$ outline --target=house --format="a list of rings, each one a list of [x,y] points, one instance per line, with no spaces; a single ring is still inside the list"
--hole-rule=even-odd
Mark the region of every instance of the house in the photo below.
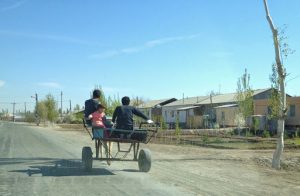
[[[209,96],[198,96],[196,97],[184,98],[165,105],[162,108],[162,114],[164,119],[166,123],[170,125],[170,127],[174,127],[175,124],[177,120],[181,126],[186,126],[190,120],[192,118],[196,118],[201,116],[204,114],[201,114],[201,109],[197,104],[204,100],[209,98]],[[200,119],[193,120],[199,123],[202,120]]]
[[[141,110],[145,115],[154,120],[157,120],[157,118],[162,116],[162,106],[163,106],[167,104],[171,103],[178,100],[175,98],[168,98],[170,99],[153,100],[146,102],[138,106],[139,110]]]
[[[233,104],[237,104],[236,97],[238,93],[228,93],[226,94],[212,95],[187,98],[182,99],[163,106],[162,111],[163,116],[167,124],[174,125],[177,119],[182,127],[190,128],[194,128],[207,127],[207,124],[211,126],[217,122],[223,122],[223,126],[235,126],[235,124],[232,120],[228,121],[223,118],[230,119],[235,119],[236,110],[236,106]],[[271,95],[271,88],[265,89],[258,89],[253,92],[253,99],[255,100],[268,99]],[[222,105],[224,107],[218,107]],[[223,117],[221,116],[223,111]],[[219,115],[217,115],[217,110],[218,112]]]
[[[300,97],[292,97],[288,95],[287,96],[287,115],[285,123],[286,126],[295,127],[299,127],[300,125]],[[271,110],[269,104],[269,100],[267,99],[263,99],[261,100],[255,100],[254,103],[254,115],[263,115],[267,116],[271,114]]]
[[[237,114],[239,113],[238,104],[230,104],[226,105],[218,106],[214,108],[216,112],[216,122],[222,127],[232,127],[237,125],[236,118]]]
[[[238,113],[238,105],[236,99],[237,93],[233,93],[229,94],[226,94],[218,96],[213,100],[213,103],[222,103],[227,102],[227,104],[219,106],[214,107],[216,114],[216,121],[220,126],[225,127],[237,126],[236,116]],[[254,104],[258,102],[256,101],[264,100],[268,100],[271,96],[271,92],[272,92],[271,88],[265,88],[267,89],[262,89],[254,90],[253,95]],[[255,115],[261,115],[261,113],[257,114],[255,112]],[[255,105],[254,108],[256,108]]]
[[[287,100],[287,113],[286,126],[299,127],[300,127],[300,97],[289,97]]]

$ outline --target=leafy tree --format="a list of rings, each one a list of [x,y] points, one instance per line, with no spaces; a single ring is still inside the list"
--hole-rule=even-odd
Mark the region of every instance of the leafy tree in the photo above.
[[[45,105],[47,112],[47,120],[49,120],[51,122],[55,122],[58,117],[58,112],[56,108],[57,108],[56,106],[56,102],[54,96],[50,94],[48,94],[47,96],[46,94],[46,99],[43,101]]]
[[[253,122],[254,133],[255,137],[257,134],[258,129],[259,131],[260,125],[260,120],[257,118],[253,118],[252,122]]]
[[[271,119],[277,119],[279,118],[280,102],[281,98],[279,86],[279,80],[277,71],[277,67],[276,64],[273,64],[272,67],[272,73],[269,78],[270,78],[271,86],[271,96],[269,100],[270,113],[268,114],[268,118]]]
[[[117,106],[121,105],[121,104],[120,100],[115,98],[115,97],[113,98],[109,96],[107,98],[106,96],[100,85],[95,86],[95,89],[97,89],[101,91],[101,95],[99,100],[99,104],[100,103],[106,107],[106,115],[111,116],[112,116],[112,115],[114,111]]]
[[[37,108],[38,121],[38,125],[40,121],[43,121],[44,123],[44,125],[47,119],[47,114],[48,116],[47,112],[47,108],[44,101],[41,101],[40,103],[39,101],[36,110]]]
[[[35,120],[35,116],[34,113],[28,112],[26,113],[25,114],[25,122],[27,122],[31,123],[35,122],[36,118]]]
[[[243,116],[244,120],[245,122],[246,120],[246,118],[252,115],[253,115],[254,110],[253,97],[253,91],[250,85],[250,74],[247,73],[247,69],[245,69],[245,73],[238,79],[237,86],[237,92],[236,99],[238,103],[239,109],[239,113]]]
[[[179,119],[177,116],[175,124],[175,135],[177,139],[177,142],[179,142],[181,135],[181,131],[179,123]]]
[[[166,123],[162,115],[157,115],[153,116],[152,120],[154,120],[154,122],[158,124],[160,126],[160,130],[163,130],[168,128]]]
[[[120,100],[119,100],[115,98],[113,98],[109,96],[109,98],[108,96],[106,103],[107,101],[107,106],[106,113],[107,115],[112,116],[114,111],[116,107],[121,105],[121,104]]]
[[[74,111],[78,111],[81,110],[80,105],[78,104],[76,104],[74,108]]]
[[[104,92],[101,86],[102,85],[95,85],[95,88],[92,90],[100,90],[101,94],[100,98],[99,99],[99,103],[100,103],[106,107],[107,107],[107,100]],[[91,94],[92,96],[92,91]]]
[[[144,98],[140,97],[136,96],[138,97],[132,97],[131,100],[131,105],[137,107],[145,103],[146,101]]]

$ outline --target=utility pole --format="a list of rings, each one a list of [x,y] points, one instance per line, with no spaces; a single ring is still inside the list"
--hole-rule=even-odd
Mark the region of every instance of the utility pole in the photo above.
[[[37,126],[39,126],[39,122],[38,109],[38,95],[36,92],[35,96],[36,104],[36,113],[35,114],[36,118],[36,122]]]
[[[35,96],[31,96],[31,98],[35,98],[36,105],[35,109],[35,113],[36,123],[38,127],[39,125],[38,110],[38,95],[36,92]],[[26,106],[26,103],[25,104]]]
[[[25,109],[24,112],[26,116],[27,111],[26,102],[24,102]]]
[[[69,104],[70,110],[69,110],[71,114],[72,110],[72,104],[70,99],[69,102],[70,106]]]
[[[16,103],[15,102],[11,103],[13,104],[13,122],[15,122],[15,107]]]
[[[213,114],[212,116],[213,110],[212,106],[213,108],[212,101],[212,92],[210,95],[210,120],[211,128],[213,124],[212,122],[212,118]]]
[[[63,111],[62,104],[63,92],[61,90],[61,119],[63,116],[63,112],[62,109]]]

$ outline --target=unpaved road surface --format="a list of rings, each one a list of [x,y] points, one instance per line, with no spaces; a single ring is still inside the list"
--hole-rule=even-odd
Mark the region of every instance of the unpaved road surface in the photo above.
[[[152,167],[149,173],[138,172],[138,166],[136,162],[114,162],[109,167],[105,162],[93,161],[93,171],[88,173],[81,170],[81,150],[83,146],[94,146],[92,141],[85,132],[71,131],[64,131],[48,128],[38,128],[20,124],[0,122],[0,195],[87,195],[206,195],[299,195],[300,189],[300,172],[296,170],[286,171],[274,171],[264,165],[260,166],[256,160],[262,158],[268,160],[272,155],[272,151],[220,150],[186,146],[175,146],[151,144],[143,147],[149,148],[152,153]],[[285,152],[285,156],[290,156],[299,161],[300,153],[296,151]]]

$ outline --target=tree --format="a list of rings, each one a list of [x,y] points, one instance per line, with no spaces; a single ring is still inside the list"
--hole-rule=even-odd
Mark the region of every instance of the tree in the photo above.
[[[74,108],[74,111],[80,111],[80,109],[81,109],[79,104],[76,104]]]
[[[175,128],[175,135],[177,139],[177,143],[180,143],[181,133],[180,125],[179,120],[179,119],[180,118],[176,117]]]
[[[40,120],[41,121],[45,122],[44,123],[44,125],[47,119],[47,114],[48,116],[47,112],[47,108],[44,101],[40,101],[42,102],[38,102],[37,109],[38,121],[37,119],[39,125]]]
[[[92,90],[100,90],[101,94],[100,98],[99,99],[99,103],[100,103],[106,107],[107,107],[107,100],[104,92],[101,86],[102,85],[95,85],[95,88]]]
[[[99,104],[100,103],[106,107],[106,112],[105,110],[106,115],[111,116],[112,116],[112,115],[114,111],[117,106],[121,105],[121,104],[120,100],[115,98],[115,97],[113,98],[109,96],[106,99],[106,96],[100,85],[96,85],[94,90],[96,90],[96,89],[101,91],[101,95],[99,100]]]
[[[268,118],[271,119],[277,119],[279,118],[280,102],[280,97],[279,80],[277,71],[277,67],[276,64],[273,64],[272,67],[272,73],[269,78],[271,83],[271,96],[269,100],[270,114],[269,112]]]
[[[243,118],[244,123],[245,122],[247,117],[252,116],[254,111],[253,96],[253,91],[251,87],[250,86],[250,74],[247,73],[247,69],[245,69],[245,73],[238,79],[237,86],[237,92],[236,99],[238,103],[239,111],[239,112]]]
[[[278,30],[273,23],[272,19],[270,15],[269,10],[267,3],[267,0],[263,0],[265,10],[266,14],[266,18],[269,24],[270,28],[272,32],[274,46],[275,52],[275,59],[276,71],[278,75],[279,97],[278,121],[278,126],[277,130],[278,136],[276,149],[273,155],[272,166],[272,167],[276,169],[280,169],[280,160],[284,147],[284,138],[285,118],[287,109],[286,108],[286,100],[285,85],[286,71],[282,63],[281,55],[280,42],[278,34]]]
[[[51,122],[55,122],[58,117],[58,112],[56,108],[57,108],[56,106],[56,102],[54,96],[50,94],[48,94],[47,96],[46,94],[46,99],[43,101],[45,105],[47,112],[47,120],[49,120]]]
[[[115,97],[113,98],[109,96],[107,99],[107,105],[106,114],[112,116],[114,111],[116,107],[121,105],[121,104],[120,100],[116,99]]]
[[[136,96],[138,97],[132,97],[131,100],[131,105],[137,107],[145,103],[146,101],[144,98],[140,97]]]

